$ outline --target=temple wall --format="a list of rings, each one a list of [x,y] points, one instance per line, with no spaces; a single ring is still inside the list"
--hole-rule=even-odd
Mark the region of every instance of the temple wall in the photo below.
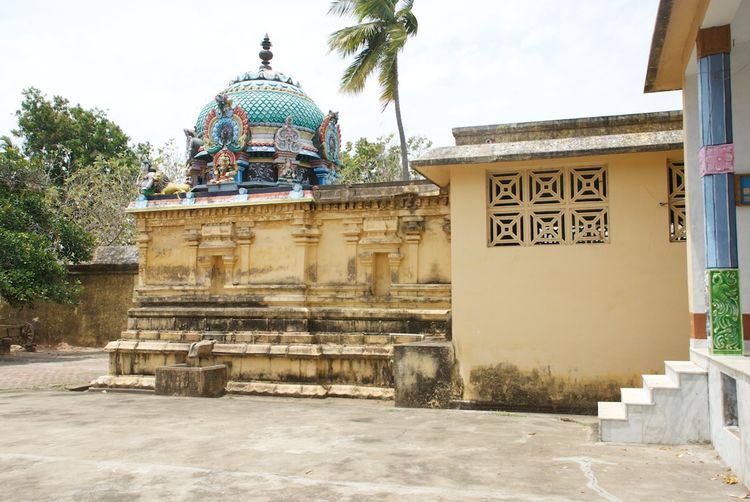
[[[450,168],[452,238],[453,338],[467,399],[502,402],[518,406],[556,402],[568,407],[584,404],[595,408],[596,400],[619,397],[619,388],[636,385],[642,373],[659,373],[665,360],[686,358],[689,334],[685,242],[670,242],[667,177],[668,162],[682,160],[682,151],[672,151],[488,164],[455,165]],[[488,246],[488,173],[518,172],[528,168],[564,169],[581,166],[604,166],[608,174],[609,242],[548,245]],[[545,210],[545,206],[535,206],[532,210]]]
[[[444,319],[450,304],[450,230],[448,196],[435,186],[425,182],[316,187],[314,201],[275,200],[269,203],[213,205],[209,207],[170,205],[135,212],[141,259],[135,296],[136,308],[131,311],[129,329],[183,329],[179,326],[232,326],[237,330],[250,329],[258,323],[237,323],[236,318],[259,315],[251,312],[215,311],[215,307],[268,308],[267,316],[291,319],[290,309],[329,309],[325,322],[315,324],[311,310],[296,311],[293,317],[303,323],[289,323],[286,329],[333,329],[337,331],[368,331],[378,319],[394,321],[381,327],[387,330],[409,329],[430,324],[421,310],[428,309],[431,317]],[[205,324],[200,318],[218,317],[236,320]],[[334,320],[331,310],[350,312]],[[362,320],[345,326],[344,316]],[[398,322],[393,318],[395,310],[401,310]],[[195,319],[184,321],[193,311]]]
[[[90,264],[75,266],[72,270],[72,278],[80,281],[83,289],[77,304],[73,305],[39,302],[32,308],[27,308],[17,311],[5,305],[0,306],[0,318],[10,319],[11,322],[32,322],[34,326],[36,343],[53,346],[62,342],[76,346],[103,347],[108,341],[119,337],[120,333],[126,326],[128,309],[132,307],[133,288],[137,274],[137,266],[133,264]]]

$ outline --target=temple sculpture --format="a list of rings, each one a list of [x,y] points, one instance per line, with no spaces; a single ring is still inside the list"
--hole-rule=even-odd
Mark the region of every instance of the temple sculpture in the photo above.
[[[266,35],[259,54],[262,61],[260,69],[239,75],[201,111],[193,131],[189,131],[189,178],[196,192],[210,190],[212,185],[235,182],[238,187],[251,188],[297,183],[309,186],[330,184],[334,179],[340,156],[340,135],[337,113],[329,112],[326,116],[303,91],[299,83],[287,76],[272,69],[269,62],[272,57],[270,41]]]

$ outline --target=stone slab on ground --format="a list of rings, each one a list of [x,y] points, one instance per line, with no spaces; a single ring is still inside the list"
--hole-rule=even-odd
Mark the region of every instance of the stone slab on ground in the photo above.
[[[0,394],[0,486],[18,500],[369,500],[648,501],[731,501],[747,493],[743,486],[723,484],[722,479],[729,474],[709,445],[677,447],[597,443],[594,417],[397,408],[390,402],[364,400],[263,398],[230,395],[213,400],[111,392],[9,391]]]

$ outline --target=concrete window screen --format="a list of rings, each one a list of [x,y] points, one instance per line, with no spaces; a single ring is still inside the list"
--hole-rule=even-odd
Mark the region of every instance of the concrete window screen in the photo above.
[[[685,242],[687,238],[687,229],[685,199],[685,174],[683,162],[670,162],[668,166],[668,185],[669,233],[670,242]]]
[[[488,225],[488,246],[519,246],[558,245],[609,242],[608,195],[608,184],[606,167],[601,166],[556,169],[531,169],[520,171],[489,174]]]

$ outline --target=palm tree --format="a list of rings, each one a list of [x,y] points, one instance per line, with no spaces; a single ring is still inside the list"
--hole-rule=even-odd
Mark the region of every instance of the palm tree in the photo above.
[[[358,93],[362,91],[369,76],[377,70],[381,93],[380,98],[384,110],[390,102],[394,103],[401,150],[402,177],[405,181],[409,179],[407,144],[401,116],[398,83],[398,54],[403,48],[407,39],[417,34],[418,25],[417,20],[412,11],[414,0],[334,0],[330,7],[329,13],[341,16],[352,15],[357,18],[359,24],[341,29],[330,35],[328,43],[331,51],[336,51],[344,58],[354,55],[354,60],[346,69],[341,80],[341,91],[351,93]]]

